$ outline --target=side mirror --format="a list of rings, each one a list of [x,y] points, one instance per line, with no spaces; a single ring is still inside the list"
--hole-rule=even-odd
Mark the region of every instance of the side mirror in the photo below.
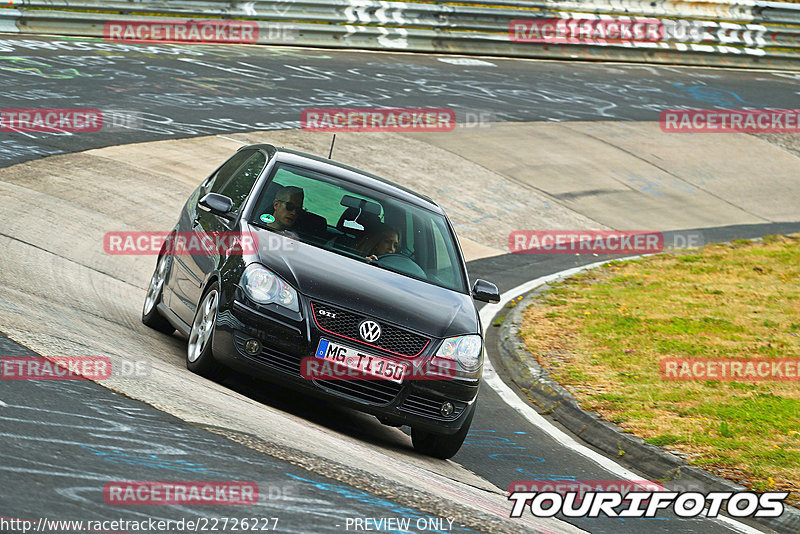
[[[229,197],[215,193],[207,193],[199,202],[199,206],[216,215],[223,216],[227,216],[233,208],[233,202]]]
[[[472,289],[472,295],[474,299],[485,302],[500,302],[500,296],[499,291],[496,285],[490,282],[477,278]]]

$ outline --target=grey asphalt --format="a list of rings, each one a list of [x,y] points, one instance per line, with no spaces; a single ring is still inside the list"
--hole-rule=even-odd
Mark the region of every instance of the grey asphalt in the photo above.
[[[0,433],[3,445],[0,466],[0,532],[14,532],[12,520],[40,521],[205,521],[197,524],[210,527],[228,518],[227,531],[233,531],[233,519],[250,519],[249,529],[285,532],[340,532],[354,529],[356,519],[409,518],[412,525],[444,519],[320,476],[261,453],[166,414],[146,404],[116,394],[89,380],[3,380],[0,384]],[[242,505],[127,505],[105,504],[103,485],[126,481],[209,482],[256,482],[260,493],[257,503]],[[3,357],[36,355],[32,352],[0,335],[0,353]],[[463,532],[471,530],[454,522],[432,532]],[[106,532],[160,532],[156,529],[108,528]],[[59,527],[42,532],[87,532],[87,523],[82,529]],[[172,522],[171,532],[193,531]]]
[[[657,121],[661,110],[684,108],[795,108],[797,103],[797,74],[657,66],[508,60],[499,58],[472,59],[471,64],[448,63],[453,57],[254,46],[142,44],[108,43],[100,39],[0,35],[0,109],[37,108],[95,108],[109,115],[102,131],[93,133],[57,134],[0,132],[0,167],[53,154],[127,143],[239,131],[298,128],[302,110],[311,107],[452,107],[461,122],[485,118],[502,121]],[[127,112],[135,121],[130,124],[111,112]]]
[[[504,121],[561,120],[657,120],[659,110],[674,108],[749,107],[796,108],[797,80],[790,75],[739,71],[549,62],[519,62],[492,58],[473,66],[456,65],[425,56],[254,47],[110,45],[101,41],[3,36],[0,40],[0,108],[84,107],[134,112],[138,129],[108,128],[102,132],[70,135],[0,132],[0,167],[53,154],[134,142],[228,132],[297,127],[301,110],[310,107],[454,107],[461,113],[487,112]],[[102,504],[102,482],[117,480],[184,480],[188,479],[257,480],[276,495],[289,496],[258,503],[259,516],[280,515],[279,525],[289,532],[341,531],[344,516],[426,515],[307,472],[190,425],[86,381],[51,382],[3,382],[0,397],[0,431],[3,435],[4,459],[0,466],[0,516],[25,518],[94,519],[144,516],[170,518],[211,515],[206,509],[161,507],[122,510]],[[566,453],[505,405],[491,389],[483,388],[472,432],[455,460],[502,488],[519,479],[609,480],[612,476],[584,458]],[[495,280],[504,291],[533,278],[603,258],[593,257],[508,255],[470,262],[470,276]],[[664,518],[649,520],[569,520],[590,532],[728,532],[716,522]],[[729,227],[703,230],[709,242],[799,230],[798,224]],[[276,403],[245,378],[233,375],[225,384],[266,403]],[[215,508],[212,515],[242,517],[241,511]],[[3,356],[23,350],[0,340]]]

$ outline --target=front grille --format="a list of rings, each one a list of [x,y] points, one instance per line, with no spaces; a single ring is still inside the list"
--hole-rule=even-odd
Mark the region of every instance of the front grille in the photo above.
[[[385,350],[392,353],[411,357],[418,356],[430,342],[430,338],[376,320],[381,328],[381,337],[373,344],[362,341],[359,334],[359,326],[362,321],[372,318],[357,314],[335,307],[326,304],[312,303],[313,314],[317,325],[323,330],[345,337],[363,344]],[[320,314],[320,311],[327,312],[335,315],[335,317]]]
[[[246,336],[238,332],[234,332],[234,338],[236,346],[241,355],[258,362],[294,375],[300,375],[301,357],[281,352],[268,347],[262,343],[262,349],[259,354],[251,355],[244,350],[244,346],[246,341],[252,337]]]
[[[385,405],[391,403],[396,397],[402,388],[402,384],[398,384],[387,380],[353,380],[351,381],[341,380],[314,381],[324,389],[343,395],[351,397],[363,402],[378,405]]]
[[[386,380],[314,380],[317,385],[330,392],[353,398],[359,401],[377,405],[385,405],[390,403],[397,397],[403,385]],[[244,349],[245,342],[252,337],[237,331],[234,334],[234,340],[239,353],[249,359],[296,376],[301,376],[302,357],[284,353],[262,344],[262,349],[260,353],[255,355],[248,354]]]
[[[412,414],[442,420],[452,420],[460,416],[467,404],[459,401],[450,401],[454,407],[454,411],[450,416],[444,417],[440,411],[442,404],[448,399],[428,397],[417,394],[409,394],[398,409]]]

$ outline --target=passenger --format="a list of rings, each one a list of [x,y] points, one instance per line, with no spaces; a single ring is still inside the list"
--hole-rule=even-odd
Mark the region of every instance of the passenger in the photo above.
[[[394,229],[384,223],[380,224],[370,229],[361,239],[356,248],[369,260],[377,260],[377,256],[396,253],[399,245],[399,233]]]
[[[273,221],[266,223],[268,227],[278,230],[287,230],[292,228],[297,221],[303,208],[304,192],[302,188],[294,186],[285,186],[277,193],[273,202]]]

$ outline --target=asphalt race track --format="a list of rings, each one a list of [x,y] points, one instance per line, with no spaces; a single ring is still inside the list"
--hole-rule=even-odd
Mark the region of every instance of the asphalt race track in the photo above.
[[[0,41],[0,86],[4,105],[18,108],[41,107],[89,107],[142,113],[142,124],[132,131],[123,126],[113,135],[78,136],[64,135],[5,135],[0,150],[3,165],[60,153],[118,144],[228,132],[299,127],[300,112],[307,107],[451,107],[464,114],[488,111],[500,121],[592,121],[657,120],[661,108],[707,108],[719,106],[790,109],[796,104],[798,75],[784,72],[770,73],[680,68],[487,59],[464,65],[447,58],[408,54],[388,54],[247,46],[114,44],[98,40],[39,37],[21,39],[8,35]],[[766,81],[771,90],[763,90]]]
[[[445,520],[429,531],[674,532],[765,532],[764,527],[730,520],[682,519],[668,515],[654,519],[509,520],[504,492],[513,480],[617,480],[636,466],[595,461],[579,448],[568,448],[512,408],[492,387],[482,386],[477,414],[462,450],[448,463],[418,457],[404,434],[362,414],[316,402],[234,373],[219,385],[187,373],[183,363],[185,340],[160,336],[139,324],[139,312],[154,258],[108,258],[94,238],[108,230],[168,228],[189,191],[205,174],[160,183],[155,172],[170,174],[176,165],[211,169],[221,161],[173,140],[191,137],[207,138],[221,154],[239,144],[276,135],[292,141],[305,134],[276,131],[298,129],[301,110],[311,107],[448,107],[466,122],[479,116],[494,123],[641,123],[657,121],[662,109],[733,107],[796,109],[800,74],[712,69],[590,64],[242,46],[119,45],[92,39],[0,37],[0,108],[92,108],[121,111],[135,118],[135,123],[107,124],[101,133],[0,132],[0,241],[5,249],[0,272],[0,356],[54,353],[110,354],[121,361],[145,359],[152,371],[138,383],[112,382],[105,387],[88,381],[4,381],[0,387],[0,430],[5,458],[0,464],[0,518],[79,520],[222,517],[278,518],[277,532],[339,532],[353,529],[347,518],[410,517],[414,521]],[[111,506],[103,503],[103,483],[120,480],[253,480],[262,493],[258,504],[249,507]],[[535,278],[604,259],[596,256],[477,255],[468,265],[471,277],[495,281],[503,293]],[[663,230],[697,230],[708,243],[800,230],[800,209],[790,210],[773,219],[748,208],[704,226],[688,223]],[[558,216],[576,225],[586,221],[607,229],[613,223],[587,214],[565,200]],[[461,220],[468,240],[497,251],[502,241],[467,226],[467,214]],[[126,152],[158,163],[141,162],[140,176],[113,158]],[[652,190],[662,218],[672,217],[675,199]],[[389,159],[388,149],[411,141],[385,137],[375,138]],[[488,327],[487,349],[490,360],[496,360],[493,329]],[[755,161],[759,150],[776,149],[753,137]],[[373,140],[350,138],[366,151]],[[308,135],[319,150],[326,138]],[[468,150],[475,138],[465,137],[460,149]],[[586,193],[602,204],[602,192]],[[86,155],[73,153],[116,146]]]
[[[16,382],[3,390],[3,420],[14,425],[3,426],[4,458],[2,467],[5,483],[2,503],[6,519],[48,518],[52,520],[87,517],[103,520],[128,519],[178,520],[207,516],[186,506],[142,506],[124,514],[96,499],[98,482],[126,478],[170,480],[253,480],[258,483],[262,499],[248,510],[248,517],[256,517],[260,529],[264,524],[272,530],[290,532],[338,532],[345,528],[344,517],[407,516],[414,520],[428,520],[431,515],[320,476],[257,452],[216,434],[200,429],[141,403],[113,394],[90,381],[61,381]],[[2,337],[0,343],[4,356],[30,356],[35,355]],[[219,505],[209,517],[243,517],[234,505]],[[471,530],[455,522],[452,531],[465,532]],[[64,533],[74,529],[57,529]]]

